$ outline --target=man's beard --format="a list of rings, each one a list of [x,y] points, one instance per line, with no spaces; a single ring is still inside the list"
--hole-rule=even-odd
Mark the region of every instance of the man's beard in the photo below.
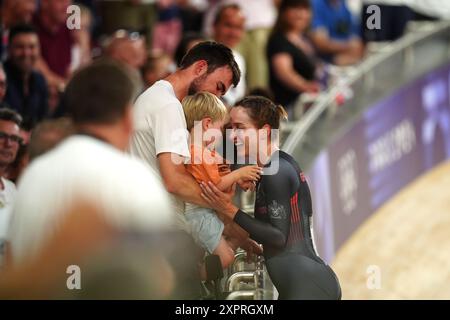
[[[199,88],[201,87],[205,80],[207,76],[207,74],[205,74],[203,75],[198,77],[192,81],[188,89],[188,95],[193,95],[202,90]]]

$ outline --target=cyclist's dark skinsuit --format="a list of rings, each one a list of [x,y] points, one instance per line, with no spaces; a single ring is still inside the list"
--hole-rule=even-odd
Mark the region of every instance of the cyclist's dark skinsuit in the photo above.
[[[271,279],[279,293],[279,299],[341,299],[341,292],[338,280],[333,271],[319,258],[314,249],[310,229],[310,219],[312,215],[312,206],[309,188],[303,174],[294,159],[284,151],[278,151],[273,154],[272,159],[279,157],[279,172],[274,175],[263,175],[256,188],[255,219],[239,210],[233,220],[249,233],[251,238],[263,245],[266,265]]]

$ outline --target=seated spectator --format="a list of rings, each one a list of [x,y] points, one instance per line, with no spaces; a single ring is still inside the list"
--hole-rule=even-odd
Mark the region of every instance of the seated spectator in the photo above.
[[[189,32],[201,32],[203,24],[203,19],[205,10],[207,9],[211,1],[207,0],[182,0],[178,2],[180,8],[180,12],[182,23],[184,33]]]
[[[22,140],[19,134],[21,119],[20,115],[10,109],[2,108],[0,111],[0,269],[3,264],[3,260],[6,250],[6,244],[9,225],[16,193],[16,189],[14,183],[5,178],[7,168],[15,161],[17,153],[21,144]]]
[[[311,16],[311,10],[308,0],[284,0],[280,5],[278,18],[272,34],[269,40],[267,48],[267,54],[269,63],[270,86],[275,97],[275,101],[285,107],[290,115],[292,115],[294,105],[299,95],[305,92],[317,92],[319,89],[319,84],[315,80],[315,74],[316,68],[314,55],[314,51],[304,34],[309,27]]]
[[[157,17],[156,0],[103,0],[101,1],[97,1],[99,6],[99,12],[102,20],[101,27],[102,25],[101,32],[105,35],[110,35],[119,29],[137,30],[145,37],[146,47],[151,48],[154,27]]]
[[[30,24],[36,11],[37,7],[36,0],[3,0],[1,7],[1,19],[2,23],[0,27],[1,32],[0,53],[1,60],[4,60],[8,44],[7,41],[10,28],[17,24]]]
[[[151,53],[142,69],[142,75],[145,87],[147,88],[153,85],[157,81],[163,79],[170,74],[176,69],[172,60],[169,55],[162,52],[156,52]]]
[[[70,74],[70,70],[72,58],[72,49],[74,45],[74,32],[67,27],[67,7],[71,4],[72,0],[41,0],[39,10],[34,19],[34,24],[36,28],[41,46],[41,53],[42,59],[39,59],[38,68],[45,76],[52,94],[57,95],[63,91],[66,83]]]
[[[8,29],[17,24],[26,24],[31,23],[34,14],[37,8],[36,0],[19,0],[21,1],[13,0],[2,0],[2,8],[1,12],[3,25]]]
[[[144,65],[146,57],[146,50],[145,43],[141,35],[137,32],[132,32],[122,29],[116,31],[110,39],[106,43],[105,54],[109,57],[113,59],[123,63],[135,69],[139,69]]]
[[[160,0],[157,2],[158,8],[158,20],[154,27],[152,48],[155,49],[161,50],[171,55],[173,55],[180,40],[183,32],[181,18],[181,12],[176,0]]]
[[[22,140],[21,144],[17,152],[16,158],[14,162],[8,166],[5,176],[6,178],[14,183],[18,182],[18,179],[23,171],[28,165],[29,161],[29,151],[28,146],[30,139],[31,134],[31,130],[22,126],[22,122],[21,124],[19,134]]]
[[[122,29],[115,32],[110,38],[106,40],[104,54],[107,57],[124,64],[129,67],[133,77],[133,81],[136,81],[135,85],[139,87],[139,91],[143,89],[143,84],[140,69],[146,62],[146,48],[144,38],[137,32],[132,32]]]
[[[215,41],[223,44],[232,49],[234,57],[238,65],[241,72],[241,77],[237,86],[230,88],[226,94],[222,97],[228,105],[233,105],[239,100],[243,98],[246,92],[246,64],[242,55],[236,50],[244,35],[245,29],[245,18],[239,6],[234,4],[224,5],[218,9],[213,25],[213,37]]]
[[[364,47],[360,37],[360,28],[347,7],[345,0],[312,0],[313,13],[312,32],[312,39],[315,46],[323,59],[331,63],[338,65],[348,65],[356,63],[362,59],[364,52]]]
[[[179,67],[183,58],[188,51],[193,47],[199,43],[206,40],[206,37],[199,33],[189,32],[185,34],[184,34],[177,47],[175,51],[174,58],[177,67]]]
[[[217,11],[222,6],[228,4],[237,4],[241,9],[245,17],[245,35],[239,45],[238,51],[242,54],[246,62],[247,72],[247,87],[251,89],[255,87],[267,87],[269,74],[267,57],[265,52],[268,39],[276,18],[276,6],[281,0],[210,0],[211,5],[205,15],[203,27],[204,35],[211,36],[213,31],[213,22]]]
[[[34,28],[28,25],[20,25],[11,29],[9,36],[8,59],[4,65],[8,83],[6,93],[5,100],[11,108],[21,114],[23,121],[23,127],[30,129],[39,121],[48,115],[48,96],[47,83],[44,77],[40,72],[35,70],[35,66],[40,54],[40,48],[38,36]]]

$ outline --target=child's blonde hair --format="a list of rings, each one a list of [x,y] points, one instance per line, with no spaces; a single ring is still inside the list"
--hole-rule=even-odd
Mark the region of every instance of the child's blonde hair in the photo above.
[[[195,121],[201,121],[206,117],[210,117],[213,122],[222,120],[226,119],[228,115],[228,111],[226,107],[220,99],[214,95],[210,93],[206,92],[199,92],[193,95],[188,96],[183,99],[182,104],[186,118],[187,128],[190,131],[194,126]]]

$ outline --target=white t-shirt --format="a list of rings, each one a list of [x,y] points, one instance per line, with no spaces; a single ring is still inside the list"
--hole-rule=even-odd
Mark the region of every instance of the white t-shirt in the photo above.
[[[35,254],[58,227],[66,210],[82,200],[97,205],[109,223],[120,231],[139,231],[144,232],[168,228],[173,220],[167,193],[153,173],[146,165],[106,143],[89,136],[77,135],[67,139],[51,151],[33,161],[19,180],[16,201],[9,232],[13,263],[19,263]]]
[[[2,177],[1,178],[3,183],[4,189],[0,191],[0,269],[3,264],[3,262],[5,251],[5,245],[8,238],[8,234],[11,216],[13,209],[14,202],[16,195],[16,188],[14,184],[10,181]]]
[[[168,81],[160,80],[153,85],[141,94],[136,101],[133,109],[135,130],[132,136],[130,143],[129,151],[132,155],[142,159],[159,174],[159,165],[157,159],[157,155],[161,153],[173,153],[181,156],[186,159],[190,159],[190,154],[188,142],[189,138],[184,112],[181,104],[175,94],[173,87]],[[183,201],[170,194],[174,212],[177,213],[176,218],[175,227],[189,232],[189,228],[184,216],[185,206]]]
[[[236,62],[238,65],[241,72],[241,77],[239,82],[236,87],[231,86],[227,93],[222,97],[228,105],[232,106],[241,99],[245,96],[246,90],[246,64],[244,59],[242,55],[233,49],[233,54]]]

